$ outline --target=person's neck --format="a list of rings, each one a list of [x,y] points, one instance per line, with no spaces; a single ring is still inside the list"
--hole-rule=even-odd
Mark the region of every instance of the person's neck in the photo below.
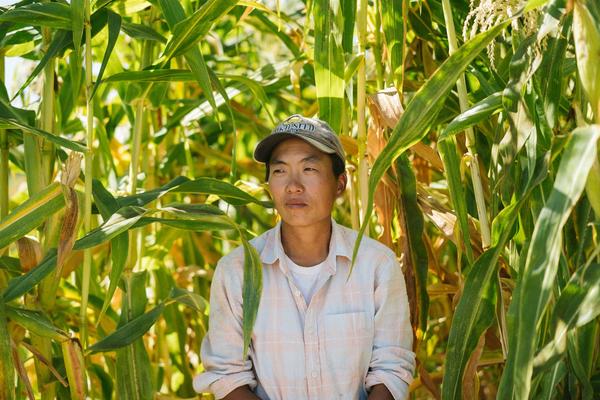
[[[326,219],[322,224],[314,225],[307,227],[296,227],[288,225],[282,221],[281,226],[281,240],[283,248],[287,256],[296,264],[300,266],[308,267],[316,265],[324,261],[328,256],[330,240],[332,232],[332,226],[331,219]]]

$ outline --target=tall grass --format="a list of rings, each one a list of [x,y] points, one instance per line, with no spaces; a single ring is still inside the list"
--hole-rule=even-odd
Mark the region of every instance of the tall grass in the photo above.
[[[277,219],[263,184],[264,171],[251,160],[253,146],[279,120],[292,113],[321,116],[339,131],[349,157],[350,188],[334,212],[337,220],[385,242],[399,254],[407,284],[418,365],[411,391],[413,398],[594,398],[600,392],[598,347],[600,167],[598,152],[600,7],[593,0],[529,0],[522,9],[513,2],[417,1],[291,1],[275,10],[267,2],[206,0],[110,1],[75,0],[68,2],[23,1],[0,10],[0,314],[0,398],[191,398],[193,375],[203,369],[198,348],[207,328],[209,284],[217,259],[237,245],[245,246],[246,258],[244,292],[244,353],[248,348],[261,290],[260,261],[247,240],[271,227]],[[18,80],[4,73],[4,59],[19,56]]]

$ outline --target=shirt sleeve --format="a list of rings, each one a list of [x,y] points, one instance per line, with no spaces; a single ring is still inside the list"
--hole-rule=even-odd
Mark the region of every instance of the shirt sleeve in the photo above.
[[[387,260],[380,265],[376,273],[374,294],[375,306],[373,350],[368,372],[365,381],[365,386],[368,390],[376,384],[384,384],[396,400],[406,399],[409,393],[408,386],[412,382],[415,365],[415,355],[412,349],[413,336],[410,321],[410,314],[404,278],[399,264],[394,257],[386,256]]]
[[[211,392],[219,399],[224,397],[238,387],[248,385],[253,389],[257,383],[253,372],[251,359],[243,357],[242,304],[242,266],[234,265],[227,265],[236,262],[235,257],[227,257],[218,262],[211,285],[209,327],[208,332],[203,340],[201,348],[201,358],[205,371],[194,378],[193,383],[194,388],[198,393]]]

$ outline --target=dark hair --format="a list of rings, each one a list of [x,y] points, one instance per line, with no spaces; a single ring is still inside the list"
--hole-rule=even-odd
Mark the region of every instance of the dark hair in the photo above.
[[[345,165],[343,161],[335,154],[328,154],[330,157],[332,161],[332,170],[335,178],[337,179],[341,174],[345,172]],[[265,163],[266,167],[266,171],[265,182],[268,182],[269,178],[270,170],[270,159]]]

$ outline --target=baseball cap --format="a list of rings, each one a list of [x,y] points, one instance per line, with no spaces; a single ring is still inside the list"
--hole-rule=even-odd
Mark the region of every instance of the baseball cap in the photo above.
[[[272,130],[271,134],[262,139],[257,145],[254,151],[255,160],[266,164],[269,161],[271,153],[276,146],[283,141],[291,137],[296,137],[304,140],[324,153],[331,154],[337,156],[343,165],[345,165],[345,152],[338,137],[327,123],[321,120],[314,118],[308,118],[298,114],[294,114],[283,121]]]

